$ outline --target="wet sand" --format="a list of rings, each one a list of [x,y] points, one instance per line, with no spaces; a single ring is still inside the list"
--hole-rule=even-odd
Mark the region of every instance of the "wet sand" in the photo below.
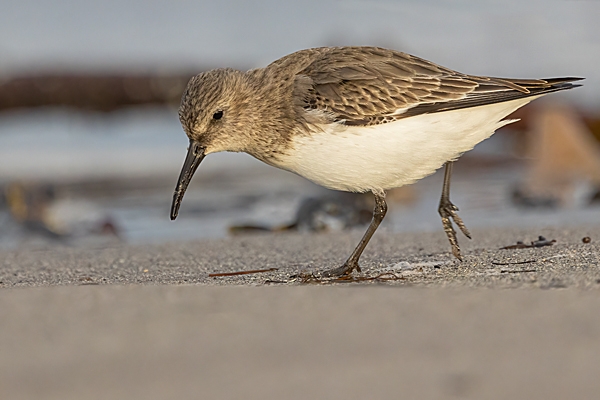
[[[0,250],[0,288],[31,286],[130,284],[154,285],[167,284],[238,285],[259,285],[270,284],[291,285],[305,283],[302,279],[289,278],[295,275],[308,275],[341,265],[361,238],[362,230],[356,230],[350,233],[308,234],[289,233],[249,235],[217,240],[179,242],[159,245],[119,245],[110,247],[86,248],[52,247],[45,249]],[[397,279],[384,282],[389,285],[434,287],[439,286],[506,288],[600,288],[597,281],[600,277],[600,225],[576,228],[502,229],[473,230],[473,240],[458,238],[464,254],[462,263],[453,258],[446,238],[441,229],[437,232],[410,234],[387,233],[384,229],[377,232],[361,258],[363,273],[356,275],[373,279],[382,273],[393,273]],[[548,247],[505,250],[499,248],[522,242],[528,244],[541,236],[557,242]],[[250,271],[263,269],[277,269],[270,272],[236,276],[213,278],[208,274]],[[583,237],[589,237],[591,242],[583,243]],[[384,283],[382,280],[360,282]]]
[[[287,398],[529,398],[595,398],[600,390],[600,317],[600,226],[562,229],[476,230],[473,241],[461,240],[465,256],[462,263],[451,259],[444,233],[396,234],[378,232],[363,258],[363,277],[376,279],[339,283],[289,277],[339,265],[362,233],[310,235],[282,234],[149,246],[122,246],[92,249],[57,248],[45,250],[0,251],[0,318],[2,325],[0,332],[0,398],[20,399]],[[539,234],[557,241],[552,246],[500,251],[502,246],[535,240]],[[212,278],[207,274],[273,268],[279,270],[246,275]],[[588,235],[592,243],[581,242]]]

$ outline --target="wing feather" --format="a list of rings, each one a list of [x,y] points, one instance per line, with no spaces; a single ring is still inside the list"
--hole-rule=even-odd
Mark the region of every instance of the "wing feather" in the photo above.
[[[314,49],[303,59],[311,59],[297,72],[295,92],[302,100],[300,106],[305,109],[319,110],[333,116],[334,120],[351,125],[371,125],[383,123],[424,113],[438,112],[483,105],[577,87],[571,83],[581,78],[521,79],[496,78],[466,75],[405,53],[374,47],[340,47]]]

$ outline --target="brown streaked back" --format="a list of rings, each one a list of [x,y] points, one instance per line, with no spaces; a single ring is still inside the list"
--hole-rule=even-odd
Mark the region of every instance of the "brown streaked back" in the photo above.
[[[319,110],[331,113],[336,121],[351,125],[375,125],[425,113],[440,112],[501,102],[578,87],[570,82],[582,79],[572,77],[544,79],[510,79],[467,75],[402,52],[374,47],[337,47],[311,49],[300,51],[275,62],[270,67],[287,69],[294,65],[302,65],[296,73],[296,94],[302,101],[299,105],[306,110]],[[295,59],[302,60],[301,64],[294,63]]]

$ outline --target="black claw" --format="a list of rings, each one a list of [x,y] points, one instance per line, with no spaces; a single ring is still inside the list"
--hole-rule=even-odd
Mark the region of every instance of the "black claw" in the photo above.
[[[455,257],[460,261],[462,262],[463,261],[462,256],[460,252],[460,248],[456,247],[455,249],[454,247],[452,252]]]

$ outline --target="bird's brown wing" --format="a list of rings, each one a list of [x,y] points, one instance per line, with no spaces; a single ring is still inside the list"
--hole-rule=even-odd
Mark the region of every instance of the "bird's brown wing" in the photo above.
[[[374,47],[341,47],[314,49],[313,61],[296,74],[296,93],[301,99],[301,104],[305,109],[321,110],[330,113],[335,120],[350,125],[374,125],[424,113],[445,111],[494,103],[575,87],[568,83],[579,78],[536,79],[532,80],[483,77],[466,75],[405,53]]]

